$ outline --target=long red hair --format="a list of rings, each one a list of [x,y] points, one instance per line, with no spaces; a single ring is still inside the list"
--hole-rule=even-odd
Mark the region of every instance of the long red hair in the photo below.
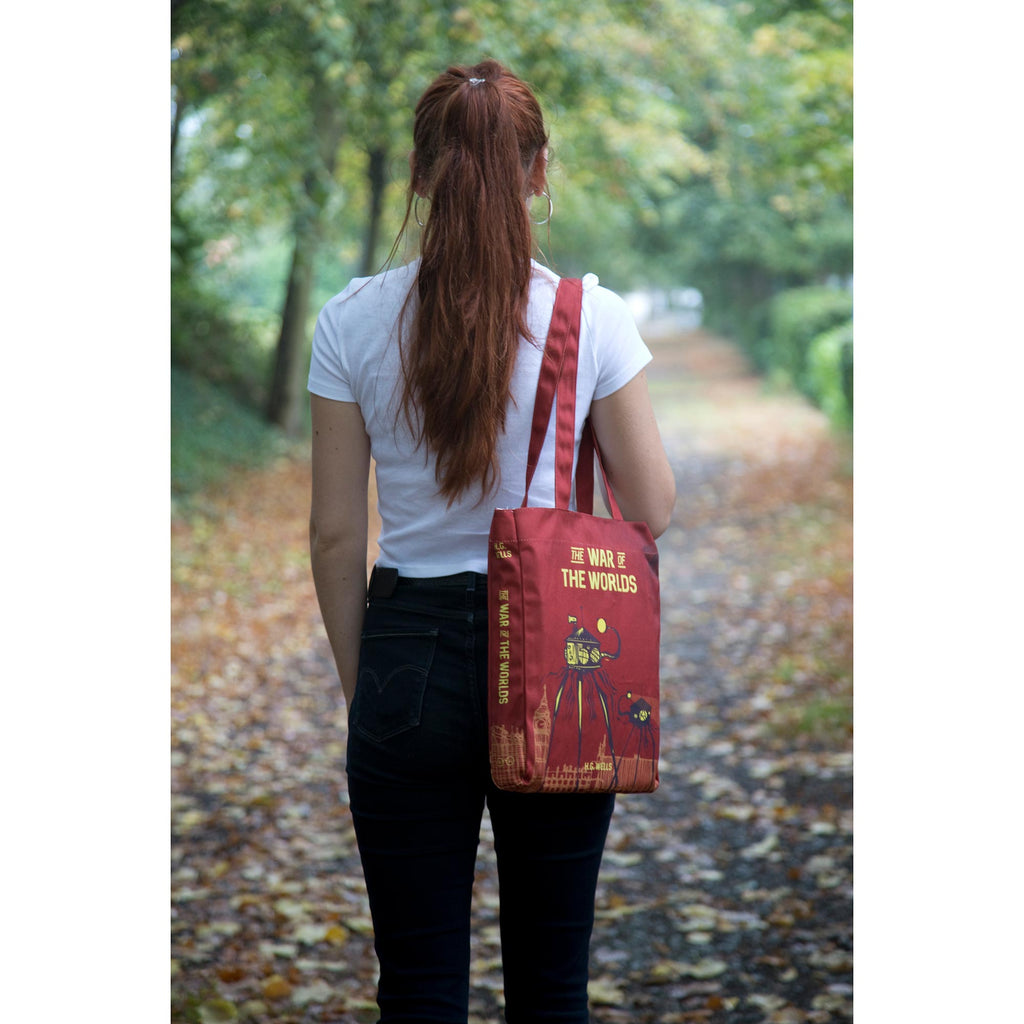
[[[485,497],[499,477],[495,448],[504,424],[520,336],[531,338],[526,319],[533,246],[527,200],[543,180],[544,166],[536,161],[548,140],[541,109],[531,90],[497,61],[485,61],[473,67],[451,67],[430,85],[415,108],[413,170],[406,211],[406,225],[418,196],[429,198],[429,213],[422,231],[421,258],[416,284],[402,311],[414,310],[407,341],[402,348],[403,388],[400,406],[410,426],[435,457],[439,491],[451,503],[476,484]]]

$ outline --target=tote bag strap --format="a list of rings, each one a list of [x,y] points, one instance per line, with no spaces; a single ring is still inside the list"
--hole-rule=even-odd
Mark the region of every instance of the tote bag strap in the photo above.
[[[553,405],[557,394],[555,444],[555,507],[568,509],[572,490],[572,469],[575,435],[575,400],[583,284],[579,279],[563,278],[559,284],[539,377],[532,424],[523,507],[527,504],[528,493],[547,431]],[[583,429],[576,475],[576,503],[578,511],[593,514],[594,480],[594,460],[596,456],[612,518],[622,520],[622,515],[607,478],[589,416]]]
[[[522,505],[526,506],[529,490],[547,432],[556,393],[559,398],[556,414],[555,507],[568,509],[571,495],[573,444],[575,429],[575,392],[582,297],[582,280],[563,277],[559,283],[542,360],[535,401],[526,473],[526,485]],[[569,436],[568,452],[564,443],[566,429]],[[566,390],[563,380],[571,382]]]
[[[593,515],[594,491],[594,463],[595,455],[602,479],[609,510],[613,518],[621,521],[622,515],[607,478],[590,418],[588,417],[584,425],[576,474],[576,498],[577,510]]]

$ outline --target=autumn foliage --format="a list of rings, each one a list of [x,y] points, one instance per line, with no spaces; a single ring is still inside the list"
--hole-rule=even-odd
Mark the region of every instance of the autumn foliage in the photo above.
[[[852,1020],[852,489],[849,442],[831,432],[823,415],[792,394],[769,392],[732,347],[710,334],[648,333],[656,357],[648,377],[680,492],[673,525],[659,542],[663,596],[661,789],[653,795],[620,797],[602,870],[592,951],[591,1012],[596,1023],[767,1022],[782,1024]],[[309,468],[306,460],[290,458],[232,480],[173,521],[172,642],[172,1022],[374,1022],[375,965],[371,927],[345,791],[345,712],[314,596],[307,555]],[[494,854],[486,825],[478,865],[471,1020],[500,1020],[501,981]]]

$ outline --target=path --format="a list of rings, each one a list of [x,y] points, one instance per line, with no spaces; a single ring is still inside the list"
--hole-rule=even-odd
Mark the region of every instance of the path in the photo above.
[[[673,524],[660,542],[664,617],[661,788],[656,794],[619,798],[599,886],[591,985],[594,1024],[699,1022],[794,1024],[852,1020],[851,610],[851,488],[845,451],[830,436],[821,417],[795,398],[767,394],[730,346],[708,334],[647,330],[656,357],[648,376],[681,495]],[[308,466],[284,462],[216,501],[209,514],[174,526],[173,1022],[238,1019],[256,1022],[373,1021],[374,962],[367,909],[343,787],[344,720],[307,569]],[[486,830],[479,857],[473,1003],[474,1022],[497,1022],[501,983],[493,849]]]

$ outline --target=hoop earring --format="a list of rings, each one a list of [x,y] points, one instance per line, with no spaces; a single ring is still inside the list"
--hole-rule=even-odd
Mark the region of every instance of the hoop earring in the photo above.
[[[414,202],[413,212],[415,221],[420,228],[424,228],[425,224],[421,219],[418,210],[418,204],[422,197],[418,193]]]
[[[531,223],[538,226],[542,226],[549,223],[552,217],[553,211],[553,201],[549,193],[546,190],[541,193],[547,199],[548,209],[545,219],[541,220],[533,220],[531,217]]]

